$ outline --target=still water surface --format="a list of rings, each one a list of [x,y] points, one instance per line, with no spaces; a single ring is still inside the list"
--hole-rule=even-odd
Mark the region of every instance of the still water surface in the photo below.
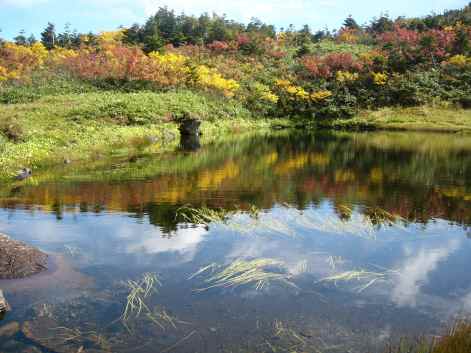
[[[129,162],[120,161],[100,169],[68,167],[42,175],[27,184],[0,188],[0,231],[50,253],[50,270],[29,279],[0,282],[14,310],[1,323],[22,323],[23,330],[10,337],[0,337],[0,352],[128,352],[382,352],[385,345],[401,336],[435,335],[451,320],[471,314],[471,232],[471,136],[433,134],[376,132],[355,134],[329,133],[307,135],[298,133],[245,137],[204,146],[199,152],[180,152]],[[224,220],[206,223],[183,215],[181,206],[228,210]],[[127,299],[136,305],[126,308]]]

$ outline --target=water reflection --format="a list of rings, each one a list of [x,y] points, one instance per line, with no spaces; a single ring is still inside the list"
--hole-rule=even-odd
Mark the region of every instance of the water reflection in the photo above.
[[[380,208],[409,220],[426,224],[436,218],[444,218],[467,226],[471,220],[469,209],[471,194],[469,182],[471,178],[471,137],[447,137],[431,135],[411,134],[405,142],[400,134],[376,133],[372,134],[324,135],[292,135],[249,139],[215,146],[206,146],[197,153],[163,156],[156,160],[146,159],[130,164],[123,163],[117,168],[66,176],[61,183],[44,183],[37,186],[7,187],[2,190],[1,205],[5,208],[39,208],[52,211],[60,218],[64,212],[99,212],[103,209],[136,213],[136,218],[151,215],[151,222],[170,233],[179,222],[172,216],[180,205],[187,204],[229,208],[255,206],[269,210],[274,204],[288,202],[301,209],[329,198],[336,204],[359,204]],[[426,143],[431,140],[441,142],[436,144]]]
[[[457,239],[452,239],[444,246],[437,248],[423,248],[419,250],[407,248],[405,250],[406,258],[400,269],[401,273],[407,274],[400,277],[394,287],[392,294],[392,298],[395,303],[402,306],[408,305],[411,306],[416,306],[418,298],[421,293],[421,287],[427,285],[429,281],[429,275],[435,271],[440,264],[440,262],[444,262],[450,256],[460,247],[460,241]]]
[[[470,220],[471,138],[453,135],[369,134],[312,135],[292,134],[245,139],[204,147],[192,154],[171,154],[94,171],[80,168],[52,175],[45,174],[26,184],[1,189],[0,231],[36,246],[49,253],[57,265],[49,272],[31,279],[0,283],[14,309],[6,320],[27,323],[27,343],[16,336],[17,343],[58,352],[76,352],[81,348],[115,352],[167,350],[178,352],[248,352],[299,351],[352,352],[379,351],[389,338],[416,333],[436,334],[445,320],[471,312],[471,287],[469,276],[471,242],[467,237]],[[120,320],[130,294],[128,283],[140,283],[145,273],[154,274],[162,284],[157,293],[144,298],[147,309],[126,328]],[[217,210],[222,216],[212,222],[192,221],[181,212],[182,205],[190,205],[198,210]],[[0,351],[22,351],[8,345],[7,339],[0,338]],[[78,333],[73,340],[62,339],[72,332]],[[164,330],[155,322],[165,317]],[[229,269],[233,273],[220,277],[221,272]],[[261,260],[267,267],[257,267]]]

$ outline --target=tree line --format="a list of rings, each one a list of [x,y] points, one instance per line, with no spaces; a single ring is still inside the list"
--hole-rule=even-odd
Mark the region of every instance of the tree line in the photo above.
[[[273,25],[267,24],[258,19],[254,18],[247,24],[228,19],[225,15],[209,14],[205,13],[197,17],[177,13],[167,7],[162,7],[142,25],[136,23],[127,28],[119,27],[123,30],[125,43],[142,46],[146,52],[158,50],[166,45],[170,44],[176,47],[189,44],[198,45],[209,44],[217,41],[226,42],[234,40],[242,34],[255,35],[266,38],[274,38],[278,32],[289,32],[299,42],[316,42],[336,35],[336,30],[323,29],[313,32],[309,26],[305,25],[297,31],[292,24],[287,28],[276,29]],[[458,22],[471,26],[471,2],[462,9],[446,11],[442,14],[433,14],[420,18],[412,18],[408,19],[401,17],[393,19],[387,14],[383,14],[366,24],[361,25],[351,16],[345,19],[341,28],[372,34],[380,34],[392,30],[397,23],[408,29],[419,30],[440,29]],[[82,45],[93,45],[97,39],[97,35],[91,32],[87,33],[80,33],[76,30],[71,30],[71,25],[67,24],[62,32],[57,31],[56,26],[49,22],[40,35],[39,41],[49,50],[55,47],[72,48],[78,48]],[[32,34],[28,36],[23,29],[13,40],[18,45],[32,45],[39,40]]]

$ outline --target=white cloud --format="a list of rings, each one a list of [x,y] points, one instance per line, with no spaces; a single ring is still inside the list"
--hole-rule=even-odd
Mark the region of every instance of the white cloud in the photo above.
[[[141,237],[132,234],[132,237],[128,239],[129,243],[125,246],[128,253],[140,253],[155,254],[168,252],[189,253],[194,254],[199,243],[203,241],[207,231],[202,227],[197,227],[195,228],[180,228],[177,233],[177,235],[171,238],[164,238],[160,236],[145,234]]]
[[[463,302],[464,308],[466,312],[471,312],[471,292],[464,297]]]
[[[447,246],[435,249],[423,248],[417,253],[411,254],[404,262],[399,271],[401,274],[392,292],[392,300],[397,304],[401,306],[416,306],[418,296],[420,295],[422,286],[428,282],[428,278],[431,273],[436,270],[440,263],[448,258],[452,253],[458,249],[459,245],[459,241],[450,241]]]

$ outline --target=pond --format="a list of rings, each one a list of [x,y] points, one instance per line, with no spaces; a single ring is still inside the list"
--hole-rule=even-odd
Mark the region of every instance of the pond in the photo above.
[[[322,352],[379,352],[402,336],[437,335],[452,321],[471,314],[471,231],[471,136],[412,132],[318,133],[282,132],[270,134],[235,137],[231,140],[211,143],[194,152],[178,152],[99,165],[68,166],[38,175],[28,182],[0,188],[0,232],[38,247],[49,254],[49,271],[27,279],[0,282],[13,310],[0,323],[10,329],[10,335],[0,328],[0,352]]]

